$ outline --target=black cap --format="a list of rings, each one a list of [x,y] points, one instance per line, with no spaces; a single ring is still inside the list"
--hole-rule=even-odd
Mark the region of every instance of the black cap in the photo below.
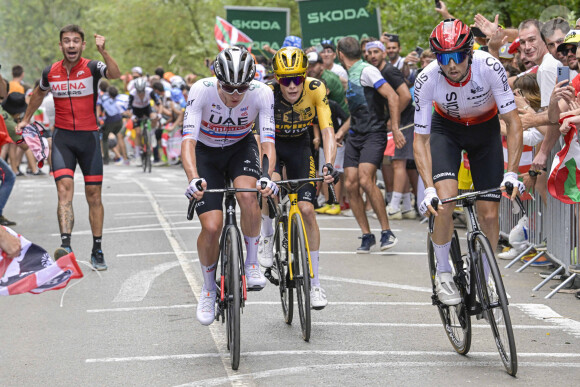
[[[27,107],[25,100],[25,95],[21,93],[14,92],[9,94],[2,104],[3,109],[8,113],[12,115],[22,113],[26,111]]]

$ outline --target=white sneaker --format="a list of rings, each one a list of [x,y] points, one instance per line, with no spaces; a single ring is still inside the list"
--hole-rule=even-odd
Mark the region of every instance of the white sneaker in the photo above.
[[[437,273],[436,278],[436,290],[439,301],[445,304],[450,306],[459,304],[461,302],[461,298],[458,290],[454,282],[452,273]]]
[[[402,215],[403,219],[416,219],[418,215],[414,208],[409,209],[411,210],[402,211]]]
[[[522,251],[518,250],[520,249],[510,248],[508,251],[497,254],[497,258],[505,260],[512,260],[516,258]]]
[[[354,217],[354,214],[353,214],[351,209],[347,209],[347,210],[341,212],[341,215],[348,217]]]
[[[328,302],[326,298],[325,291],[320,287],[313,286],[310,290],[310,296],[311,308],[316,310],[320,310],[325,308],[327,306]]]
[[[216,294],[216,290],[212,291],[208,291],[202,286],[202,293],[198,299],[197,312],[197,318],[199,322],[203,325],[208,325],[212,324],[215,319],[215,310]]]
[[[387,207],[387,211],[388,219],[391,220],[400,220],[404,217],[402,217],[402,212],[400,208],[393,209],[389,204]]]
[[[265,287],[266,283],[266,278],[262,273],[258,265],[253,264],[245,266],[245,272],[247,283],[247,289],[250,290],[257,290],[255,291],[261,290]]]
[[[273,266],[273,246],[272,244],[273,240],[273,235],[268,237],[261,237],[260,242],[262,245],[262,251],[258,255],[260,265],[266,268],[269,268]]]

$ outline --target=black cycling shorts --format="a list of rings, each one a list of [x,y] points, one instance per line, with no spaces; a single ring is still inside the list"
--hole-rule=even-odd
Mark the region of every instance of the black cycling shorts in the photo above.
[[[101,151],[99,131],[74,131],[55,128],[53,135],[53,141],[51,159],[55,181],[65,178],[73,178],[77,163],[78,163],[84,176],[85,185],[101,185],[103,178],[103,163]]]
[[[378,168],[381,166],[384,154],[387,144],[387,131],[383,132],[361,133],[349,133],[349,134],[346,140],[344,162],[344,168],[353,167],[357,167],[362,163],[370,163],[374,165]]]
[[[137,117],[138,121],[139,120],[144,117],[149,118],[152,112],[152,109],[150,105],[145,106],[147,107],[141,108],[133,107],[132,110],[133,115]]]
[[[253,135],[250,133],[237,143],[223,148],[219,147],[209,147],[197,141],[195,152],[198,175],[206,180],[208,189],[214,189],[225,188],[229,180],[234,180],[239,176],[250,176],[258,180],[261,176],[258,146]],[[213,193],[207,193],[197,204],[196,211],[198,215],[214,210],[218,210],[223,211],[223,194]]]
[[[467,150],[471,173],[475,190],[483,190],[498,187],[502,182],[504,170],[503,150],[501,140],[499,119],[497,115],[488,121],[474,125],[466,126],[446,119],[434,111],[432,118],[430,141],[432,160],[432,174],[434,183],[447,179],[458,179],[457,175],[460,167],[462,150]],[[482,198],[481,200],[494,201],[500,201],[501,194],[492,194]]]
[[[277,157],[275,171],[283,176],[282,172],[284,165],[286,168],[286,175],[288,179],[316,178],[316,168],[310,145],[311,144],[310,137],[306,134],[294,139],[283,140],[278,138],[275,144]],[[298,192],[298,201],[314,203],[316,196],[316,184],[313,182],[303,186]]]

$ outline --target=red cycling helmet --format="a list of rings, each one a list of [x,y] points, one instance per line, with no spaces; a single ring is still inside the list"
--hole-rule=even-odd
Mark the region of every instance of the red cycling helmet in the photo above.
[[[472,49],[474,44],[474,36],[469,27],[461,21],[457,19],[446,19],[438,24],[431,33],[429,40],[431,51],[436,54],[439,53],[447,53],[463,51],[468,51]]]

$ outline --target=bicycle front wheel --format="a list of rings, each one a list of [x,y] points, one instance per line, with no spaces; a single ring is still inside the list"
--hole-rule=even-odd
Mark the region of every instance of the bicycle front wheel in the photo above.
[[[275,239],[275,250],[274,254],[276,269],[278,273],[280,298],[285,321],[287,324],[291,324],[293,317],[293,290],[289,285],[288,256],[288,246],[287,221],[283,220],[280,220],[277,227]]]
[[[241,290],[241,279],[240,264],[241,258],[239,248],[239,236],[234,227],[230,227],[226,234],[226,239],[224,245],[224,257],[226,260],[224,277],[226,285],[225,293],[226,305],[226,324],[228,344],[228,349],[230,350],[231,366],[233,370],[237,370],[239,365],[240,355],[240,319],[241,299],[242,295]]]
[[[517,372],[517,355],[514,336],[508,306],[507,297],[499,269],[489,242],[487,238],[482,234],[477,234],[474,239],[473,254],[476,254],[477,270],[481,292],[481,300],[484,317],[490,325],[500,357],[509,375],[515,376]]]
[[[446,305],[440,302],[437,298],[435,283],[436,269],[436,260],[432,243],[431,237],[429,234],[427,244],[429,268],[433,292],[433,299],[438,308],[439,314],[444,327],[444,330],[452,346],[459,354],[466,355],[470,349],[472,333],[470,317],[465,302],[467,296],[467,292],[464,283],[460,280],[455,281],[461,296],[462,302],[457,305],[451,306]],[[454,278],[457,278],[458,273],[463,272],[463,264],[456,232],[454,232],[451,244],[449,255],[454,271]]]
[[[143,172],[147,172],[148,165],[147,161],[150,160],[149,149],[149,140],[147,130],[145,126],[142,130],[142,139],[143,143],[142,156],[142,164]]]
[[[306,242],[302,220],[298,214],[294,214],[292,220],[292,266],[294,283],[296,288],[297,299],[297,303],[300,317],[302,336],[305,341],[309,341],[311,330],[310,290],[310,274]]]

